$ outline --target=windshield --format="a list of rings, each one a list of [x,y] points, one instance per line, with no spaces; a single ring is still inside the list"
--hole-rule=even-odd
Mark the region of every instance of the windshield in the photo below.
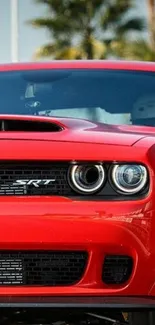
[[[155,126],[155,73],[151,72],[126,71],[116,70],[90,70],[86,69],[78,70],[36,70],[0,72],[0,114],[39,115],[57,117],[67,117],[87,119],[93,121],[110,124],[127,124]]]

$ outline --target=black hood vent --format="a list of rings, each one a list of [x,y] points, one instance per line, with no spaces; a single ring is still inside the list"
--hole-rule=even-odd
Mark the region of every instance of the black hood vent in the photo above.
[[[64,129],[60,125],[53,122],[44,121],[36,120],[9,119],[0,119],[0,131],[17,132],[58,132],[63,130]]]

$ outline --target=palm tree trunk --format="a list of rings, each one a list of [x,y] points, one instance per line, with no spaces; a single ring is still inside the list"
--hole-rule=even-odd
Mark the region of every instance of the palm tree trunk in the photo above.
[[[87,59],[90,60],[88,59],[93,59],[93,48],[92,39],[91,34],[92,36],[91,32],[92,34],[91,28],[89,28],[89,25],[86,31],[85,47]]]
[[[90,0],[87,0],[87,5],[86,3],[87,11],[87,24],[85,36],[86,52],[87,59],[93,59],[93,54],[92,37],[92,32],[91,21],[93,14],[93,10],[92,1],[94,0],[88,1]]]
[[[148,10],[148,23],[150,38],[150,46],[153,51],[155,51],[155,0],[147,0]]]

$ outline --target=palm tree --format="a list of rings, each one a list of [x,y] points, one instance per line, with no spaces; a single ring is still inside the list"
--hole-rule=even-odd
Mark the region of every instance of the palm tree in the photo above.
[[[117,41],[119,42],[115,41],[111,44],[111,50],[117,57],[129,60],[133,60],[140,61],[138,60],[145,61],[155,61],[155,51],[153,50],[152,49],[147,41],[143,39],[139,39],[141,40],[135,40],[131,42],[130,42],[127,40]]]
[[[133,7],[133,0],[35,0],[35,2],[45,4],[48,10],[47,16],[38,18],[29,22],[36,28],[44,28],[48,31],[51,38],[50,43],[44,45],[36,51],[35,58],[46,57],[51,57],[57,59],[100,59],[107,58],[110,54],[112,42],[124,37],[132,31],[141,31],[143,27],[143,21],[139,18],[127,18],[130,11]]]
[[[155,0],[147,0],[148,12],[148,26],[150,38],[150,47],[154,52],[155,50]]]
[[[146,38],[139,38],[136,40],[130,42],[125,38],[121,40],[117,41],[117,40],[112,43],[111,46],[113,53],[117,54],[118,57],[124,58],[132,60],[153,61],[155,61],[155,0],[146,0],[147,2],[147,8],[148,8],[146,20],[147,20],[147,24],[146,24],[149,37],[148,39]]]

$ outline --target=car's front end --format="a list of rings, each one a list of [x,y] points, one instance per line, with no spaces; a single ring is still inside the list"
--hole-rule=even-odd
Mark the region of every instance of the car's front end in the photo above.
[[[0,306],[24,308],[32,307],[82,309],[91,310],[112,308],[125,309],[155,306],[153,288],[155,280],[154,257],[155,252],[154,243],[155,214],[154,201],[154,139],[121,131],[116,126],[115,131],[107,128],[106,132],[102,132],[101,126],[91,122],[62,119],[56,119],[40,117],[1,116],[0,122],[3,127],[0,142],[1,149],[0,154],[0,270]],[[40,128],[40,133],[34,130]],[[125,142],[122,145],[121,136]]]
[[[21,87],[25,92],[25,97],[21,96],[17,107],[16,114],[1,112],[0,117],[0,311],[4,308],[17,308],[17,310],[27,308],[48,309],[72,310],[80,309],[92,318],[99,308],[102,312],[109,309],[155,309],[155,269],[154,265],[155,253],[154,239],[155,229],[155,203],[154,199],[155,187],[155,140],[152,128],[148,126],[129,126],[116,123],[105,123],[96,121],[94,116],[100,117],[103,109],[96,105],[90,120],[69,117],[78,111],[75,104],[75,111],[67,106],[64,117],[52,117],[48,109],[43,111],[43,93],[46,92],[45,103],[53,90],[53,97],[56,93],[54,86],[62,87],[62,81],[72,77],[69,72],[55,71],[52,77],[44,70],[37,75],[36,71],[14,72],[19,76],[23,75],[23,83]],[[130,112],[119,109],[116,104],[118,115],[113,106],[111,112],[102,114],[108,119],[113,115],[119,120],[124,119],[129,121]],[[90,72],[100,87],[101,74]],[[78,76],[73,72],[76,87],[81,87]],[[89,114],[92,109],[88,110],[81,105],[82,114]],[[21,107],[29,113],[18,114]],[[36,98],[33,93],[37,83],[38,88]],[[83,78],[88,78],[88,72],[82,72]],[[62,104],[68,96],[65,89]],[[91,101],[96,100],[95,94],[100,90],[97,88]],[[7,106],[10,99],[6,98],[4,102]],[[46,87],[51,77],[53,81]],[[59,101],[57,96],[52,100]],[[57,114],[61,112],[58,107]],[[86,95],[85,101],[89,99]],[[13,98],[15,100],[16,91]]]

